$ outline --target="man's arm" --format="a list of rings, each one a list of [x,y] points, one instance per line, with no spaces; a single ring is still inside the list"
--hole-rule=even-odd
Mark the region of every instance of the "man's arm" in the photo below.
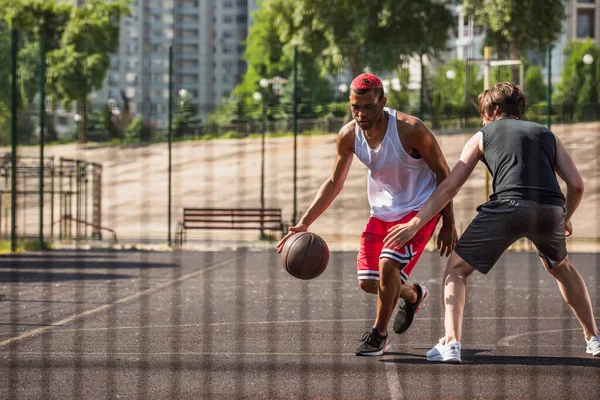
[[[348,175],[353,158],[354,150],[354,124],[350,123],[343,128],[338,135],[336,142],[336,156],[332,173],[322,185],[316,195],[313,201],[307,210],[294,227],[290,227],[290,231],[277,245],[278,252],[281,251],[286,240],[292,235],[297,232],[306,231],[311,224],[328,208],[341,191]]]
[[[568,153],[563,143],[556,137],[557,149],[555,169],[560,178],[564,180],[567,186],[566,199],[566,208],[565,225],[567,232],[567,236],[571,236],[572,230],[570,220],[582,199],[584,190],[584,182],[574,162]]]
[[[438,186],[447,178],[450,173],[450,169],[437,141],[434,136],[426,126],[418,119],[415,125],[416,135],[411,135],[410,146],[417,150],[432,171],[434,172]],[[451,226],[454,222],[454,216],[452,202],[450,201],[442,210],[443,223]]]
[[[434,216],[455,196],[471,174],[478,162],[481,158],[483,153],[482,133],[478,131],[466,144],[463,149],[459,160],[454,168],[449,175],[436,189],[427,201],[421,211],[410,221],[406,224],[396,226],[389,232],[384,241],[386,247],[399,245],[409,240]]]

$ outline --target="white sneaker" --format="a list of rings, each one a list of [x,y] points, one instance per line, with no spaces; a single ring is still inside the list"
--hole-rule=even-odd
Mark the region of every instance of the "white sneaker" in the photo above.
[[[430,350],[426,354],[428,361],[433,361],[449,363],[461,363],[461,344],[458,342],[453,342],[446,344],[444,342],[444,338],[441,338],[438,344],[437,344]]]
[[[597,336],[593,337],[592,337],[590,341],[586,340],[586,353],[590,354],[595,357],[600,356],[600,335]]]

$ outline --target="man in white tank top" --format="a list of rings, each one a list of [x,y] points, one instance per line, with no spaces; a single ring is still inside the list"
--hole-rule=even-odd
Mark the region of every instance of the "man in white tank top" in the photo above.
[[[449,175],[449,167],[433,135],[418,118],[386,108],[386,102],[382,82],[374,74],[360,74],[351,84],[350,104],[354,119],[340,130],[336,144],[337,153],[332,174],[323,184],[306,212],[299,221],[277,245],[279,253],[286,241],[293,233],[305,231],[329,206],[340,192],[347,177],[354,155],[368,167],[368,197],[371,209],[371,216],[362,235],[357,265],[360,289],[377,295],[377,316],[372,330],[364,334],[359,347],[356,351],[356,355],[381,355],[390,348],[387,327],[399,297],[402,301],[394,322],[394,332],[401,333],[407,330],[419,308],[428,297],[428,289],[419,284],[407,285],[406,281],[435,229],[439,215],[422,228],[417,235],[401,247],[384,247],[384,238],[392,227],[410,220],[423,206],[438,184]],[[437,244],[441,255],[450,255],[457,239],[451,202],[442,211],[443,225],[440,231]]]

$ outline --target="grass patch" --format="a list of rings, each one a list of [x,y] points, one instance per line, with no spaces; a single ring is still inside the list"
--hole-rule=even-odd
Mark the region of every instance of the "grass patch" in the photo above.
[[[17,253],[25,251],[42,251],[54,249],[53,248],[52,242],[45,241],[41,245],[37,239],[18,239],[17,244],[16,251]],[[0,254],[11,254],[11,241],[0,241]]]

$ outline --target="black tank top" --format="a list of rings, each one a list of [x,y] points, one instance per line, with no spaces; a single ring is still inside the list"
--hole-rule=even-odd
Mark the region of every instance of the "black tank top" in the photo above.
[[[489,200],[502,199],[519,199],[535,201],[540,203],[557,205],[564,207],[565,199],[562,193],[555,173],[556,151],[556,140],[554,134],[545,127],[537,123],[509,118],[503,118],[482,128],[483,138],[483,161],[488,168],[493,178],[493,193]]]

